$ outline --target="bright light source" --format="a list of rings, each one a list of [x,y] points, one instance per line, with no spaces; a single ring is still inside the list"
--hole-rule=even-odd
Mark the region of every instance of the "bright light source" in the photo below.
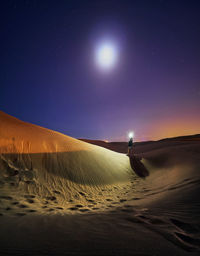
[[[100,45],[97,50],[96,53],[96,58],[97,62],[100,67],[105,69],[109,69],[114,66],[115,63],[117,58],[117,50],[115,46],[110,43],[105,43],[101,45]]]
[[[133,132],[129,132],[128,136],[130,139],[134,137],[134,132],[132,131]]]

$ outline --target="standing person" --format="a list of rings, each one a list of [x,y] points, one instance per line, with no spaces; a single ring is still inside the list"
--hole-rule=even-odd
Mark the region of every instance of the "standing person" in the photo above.
[[[131,137],[128,143],[128,154],[126,155],[131,156],[133,155],[133,138]]]

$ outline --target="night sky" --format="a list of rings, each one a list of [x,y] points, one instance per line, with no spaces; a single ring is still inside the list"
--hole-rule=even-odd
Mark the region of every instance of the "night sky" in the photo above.
[[[0,63],[0,109],[9,114],[26,121],[78,138],[103,139],[114,141],[120,141],[127,140],[127,131],[134,130],[137,141],[155,139],[180,135],[200,133],[200,1],[196,0],[181,1],[146,1],[80,0],[57,0],[19,1],[8,0],[0,2],[1,35],[0,48],[1,54]],[[112,69],[106,71],[99,68],[95,59],[95,53],[97,46],[104,40],[109,40],[116,46],[118,53],[118,58]]]

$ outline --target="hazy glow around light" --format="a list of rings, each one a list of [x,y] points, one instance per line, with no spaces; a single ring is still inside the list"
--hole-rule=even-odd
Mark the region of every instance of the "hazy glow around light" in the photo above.
[[[131,138],[135,137],[134,136],[134,132],[132,131],[128,133],[128,137]]]
[[[115,46],[110,43],[105,43],[101,45],[100,45],[97,50],[96,53],[96,58],[97,62],[100,67],[105,69],[109,69],[114,66],[115,62],[116,64],[117,56],[117,50]]]

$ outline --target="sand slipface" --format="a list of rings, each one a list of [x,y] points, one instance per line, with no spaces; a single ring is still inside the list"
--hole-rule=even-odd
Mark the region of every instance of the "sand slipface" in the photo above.
[[[120,186],[124,182],[128,182],[133,174],[128,159],[125,155],[121,154],[87,143],[78,140],[60,133],[28,123],[19,120],[0,111],[0,169],[1,167],[0,180],[4,185],[4,189],[9,185],[11,186],[10,191],[15,187],[15,194],[24,191],[43,198],[49,197],[53,201],[60,200],[64,203],[71,200],[82,197],[83,201],[86,201],[86,194],[92,192],[93,196],[99,193],[99,189],[103,186]],[[10,193],[7,189],[6,195]],[[85,193],[82,192],[84,189]]]

